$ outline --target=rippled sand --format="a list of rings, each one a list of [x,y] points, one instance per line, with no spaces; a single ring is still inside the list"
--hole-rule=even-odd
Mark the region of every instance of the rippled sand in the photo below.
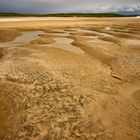
[[[8,19],[0,20],[0,140],[140,140],[140,28],[140,19],[136,18],[86,18],[49,18],[21,19]]]

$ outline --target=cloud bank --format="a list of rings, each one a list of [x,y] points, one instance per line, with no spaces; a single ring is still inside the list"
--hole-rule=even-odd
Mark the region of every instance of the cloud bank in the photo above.
[[[107,12],[126,13],[135,13],[140,14],[140,0],[99,0],[0,0],[0,12],[9,12],[28,13],[61,13],[80,12],[84,12],[82,13],[89,12]]]

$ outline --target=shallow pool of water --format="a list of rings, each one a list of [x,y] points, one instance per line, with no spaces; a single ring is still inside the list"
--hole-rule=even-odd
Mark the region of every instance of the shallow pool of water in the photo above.
[[[41,38],[39,35],[44,34],[46,33],[42,31],[29,31],[27,32],[22,32],[22,35],[17,37],[15,40],[8,42],[0,43],[0,47],[14,47],[24,45],[29,43],[34,40]]]
[[[97,37],[99,36],[88,36],[86,37],[90,40],[87,41],[92,43],[99,44],[113,44],[113,42],[107,41],[102,40]]]
[[[55,42],[46,46],[51,47],[58,48],[73,52],[79,54],[84,54],[84,51],[77,47],[71,44],[73,41],[74,40],[66,37],[61,37],[57,38],[54,38]]]
[[[84,29],[74,29],[79,32],[90,33],[97,34],[95,35],[100,36],[111,37],[113,36],[107,33],[100,32],[92,30]]]
[[[59,36],[54,38],[55,42],[51,44],[48,45],[49,44],[45,44],[42,46],[46,45],[49,47],[59,48],[62,49],[73,52],[78,54],[82,54],[85,52],[83,51],[79,48],[71,44],[73,41],[73,39],[68,38],[69,34],[68,32],[65,32],[61,33],[50,33],[50,34]],[[45,34],[46,34],[45,32],[41,31],[29,31],[27,32],[22,32],[22,35],[18,37],[14,40],[9,42],[1,43],[0,42],[0,47],[14,47],[28,44],[29,43],[34,40],[41,38],[42,37],[38,35]]]

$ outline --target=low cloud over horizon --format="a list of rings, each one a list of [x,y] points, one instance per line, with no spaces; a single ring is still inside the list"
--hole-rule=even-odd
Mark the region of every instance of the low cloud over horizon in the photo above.
[[[19,0],[0,0],[0,12],[4,12],[23,13],[36,13],[40,14],[51,13],[94,13],[107,12],[132,14],[140,14],[140,0],[113,0],[115,1],[109,0],[67,0],[21,0],[23,1]]]

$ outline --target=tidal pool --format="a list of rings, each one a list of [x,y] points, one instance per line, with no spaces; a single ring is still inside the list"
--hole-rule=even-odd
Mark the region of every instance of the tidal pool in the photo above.
[[[14,47],[24,45],[29,43],[34,40],[41,38],[39,35],[44,34],[46,33],[42,31],[27,31],[29,32],[25,31],[27,32],[22,32],[22,35],[17,37],[15,40],[7,42],[1,43],[0,42],[0,47]]]
[[[58,48],[73,52],[79,54],[84,54],[84,51],[77,47],[71,44],[73,41],[74,40],[67,37],[57,37],[59,38],[54,38],[55,42],[51,44],[47,45],[50,47]]]
[[[55,35],[59,37],[54,37],[55,42],[51,44],[45,44],[42,46],[47,45],[47,47],[51,47],[58,48],[73,52],[79,54],[84,54],[84,51],[83,51],[79,48],[73,45],[72,46],[73,39],[71,39],[68,37],[69,35],[70,34],[64,31],[63,33],[52,33],[50,34]],[[29,31],[27,32],[22,32],[22,35],[17,37],[15,40],[8,42],[0,43],[0,47],[14,47],[28,44],[32,41],[40,38],[42,37],[38,35],[46,34],[45,32],[41,31]]]

